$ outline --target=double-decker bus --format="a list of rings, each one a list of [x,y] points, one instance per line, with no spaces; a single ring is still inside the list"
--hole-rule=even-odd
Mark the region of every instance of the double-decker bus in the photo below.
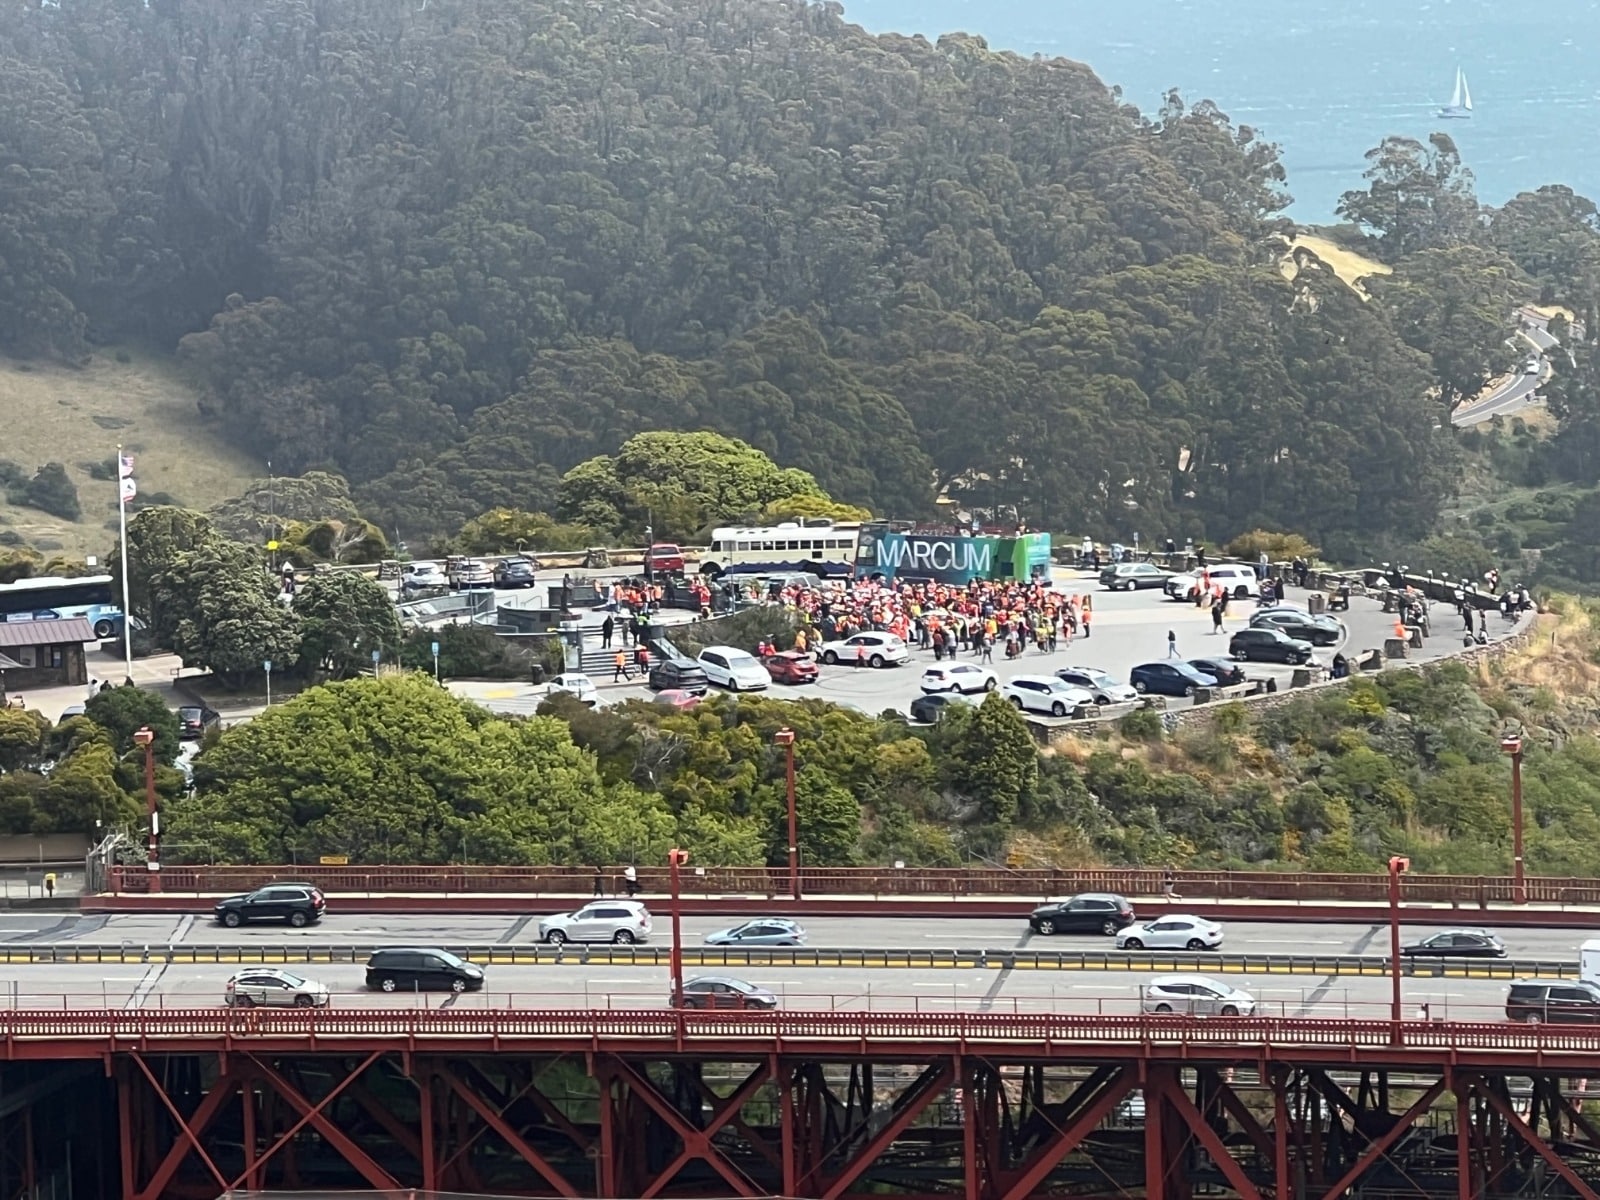
[[[76,617],[87,619],[96,637],[104,640],[118,635],[123,629],[123,612],[114,597],[111,575],[98,575],[73,578],[47,577],[28,578],[0,586],[0,622],[48,620]]]
[[[855,568],[860,522],[789,522],[769,527],[727,527],[714,529],[709,547],[700,554],[700,572],[709,577],[795,573],[808,573],[823,578],[852,576]]]

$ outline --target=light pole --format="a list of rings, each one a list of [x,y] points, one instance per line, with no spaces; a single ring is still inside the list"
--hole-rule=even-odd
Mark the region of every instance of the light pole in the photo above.
[[[149,826],[147,855],[148,893],[161,893],[159,829],[159,816],[155,784],[153,747],[155,738],[154,731],[145,725],[133,734],[134,743],[144,748],[145,783]]]
[[[1399,928],[1400,874],[1409,870],[1409,857],[1393,856],[1388,861],[1389,877],[1389,903],[1392,992],[1391,1021],[1396,1025],[1391,1037],[1399,1039],[1398,1025],[1402,1017],[1400,942]]]
[[[792,898],[797,901],[802,898],[798,856],[794,733],[792,729],[785,727],[774,733],[774,743],[784,748],[786,753],[787,853],[787,860],[790,890]]]
[[[1513,876],[1513,902],[1519,904],[1527,902],[1524,870],[1522,791],[1521,771],[1523,752],[1523,743],[1520,733],[1507,735],[1501,741],[1502,751],[1510,757],[1512,770]]]
[[[674,848],[669,850],[670,912],[672,931],[672,943],[670,957],[671,993],[674,1008],[683,1004],[683,990],[681,940],[680,868],[688,861],[689,852]]]

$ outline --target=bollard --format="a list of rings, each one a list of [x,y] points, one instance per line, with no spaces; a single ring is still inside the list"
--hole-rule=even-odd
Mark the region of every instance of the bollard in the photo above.
[[[1386,638],[1383,647],[1384,658],[1390,660],[1402,660],[1407,658],[1406,642],[1398,638]]]

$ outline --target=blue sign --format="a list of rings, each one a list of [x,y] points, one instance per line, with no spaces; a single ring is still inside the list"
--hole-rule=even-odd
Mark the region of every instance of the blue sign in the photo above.
[[[440,643],[434,640],[431,644],[431,652],[434,657],[438,657],[440,650]]]

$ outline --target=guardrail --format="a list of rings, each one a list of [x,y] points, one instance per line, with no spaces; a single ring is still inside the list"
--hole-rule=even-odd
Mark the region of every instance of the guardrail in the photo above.
[[[724,1049],[733,1041],[751,1049],[798,1046],[808,1041],[848,1045],[855,1054],[890,1049],[916,1054],[936,1054],[980,1043],[1010,1044],[1020,1051],[1061,1056],[1076,1048],[1103,1053],[1107,1048],[1210,1047],[1235,1055],[1317,1048],[1367,1052],[1395,1050],[1524,1052],[1538,1055],[1600,1053],[1600,1027],[1292,1018],[1072,1015],[1037,1013],[948,1013],[721,1012],[452,1009],[286,1010],[206,1008],[187,1010],[0,1011],[0,1043],[7,1049],[20,1040],[97,1040],[122,1051],[182,1042],[186,1048],[256,1039],[293,1038],[312,1051],[332,1039],[368,1039],[408,1050],[430,1040],[447,1050],[453,1040],[491,1040],[496,1049],[543,1042],[603,1048],[606,1043],[673,1047],[703,1040]]]
[[[808,948],[685,946],[680,958],[684,967],[764,967],[784,969],[827,968],[953,970],[957,969],[1065,972],[1182,972],[1301,976],[1386,976],[1392,971],[1387,956],[1229,954],[1225,953],[1097,950]],[[82,965],[159,963],[245,965],[363,963],[380,944],[281,944],[251,942],[240,944],[166,944],[12,943],[0,945],[0,962],[9,965]],[[447,945],[439,947],[470,961],[486,965],[568,966],[605,965],[668,967],[670,946],[597,944]],[[1577,964],[1569,960],[1528,960],[1480,958],[1415,958],[1402,956],[1402,974],[1409,977],[1500,979],[1577,976]]]
[[[163,892],[234,893],[289,879],[312,883],[331,893],[491,893],[556,896],[589,896],[595,883],[593,867],[430,866],[186,865],[166,862],[161,872]],[[800,868],[802,890],[807,896],[960,898],[969,897],[1054,897],[1085,891],[1105,891],[1135,897],[1160,895],[1164,872],[1158,869],[1078,870],[983,868]],[[1213,900],[1387,902],[1388,875],[1277,872],[1177,871],[1174,887],[1179,894]],[[1513,901],[1511,876],[1425,875],[1407,874],[1401,877],[1402,902],[1482,906]],[[707,867],[683,875],[682,891],[685,896],[787,897],[790,882],[785,868]],[[1600,879],[1577,877],[1528,877],[1527,901],[1537,904],[1600,905]],[[144,893],[149,874],[141,867],[115,866],[109,870],[111,892]],[[642,891],[660,896],[669,889],[666,867],[640,866],[637,870]],[[607,891],[621,892],[621,870],[610,870],[603,876]]]

